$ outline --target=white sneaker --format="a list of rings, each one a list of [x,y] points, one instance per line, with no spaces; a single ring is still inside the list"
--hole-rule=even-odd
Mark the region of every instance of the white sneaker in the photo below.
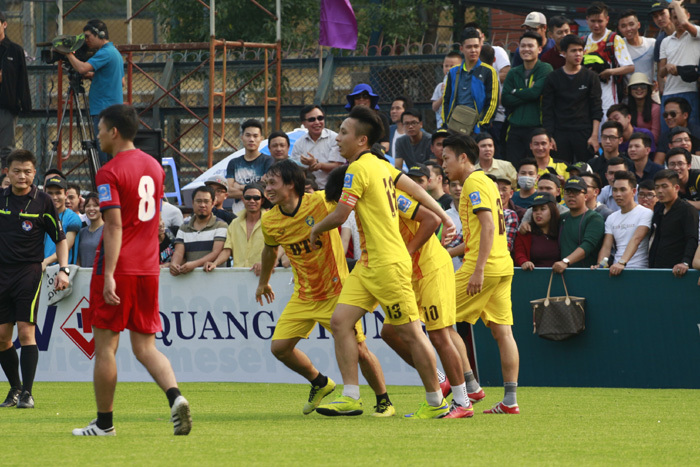
[[[171,409],[171,420],[174,425],[174,435],[188,435],[191,430],[192,425],[192,421],[190,413],[190,407],[188,402],[184,397],[180,395],[176,399]]]
[[[84,428],[77,428],[72,430],[72,434],[75,436],[116,436],[116,430],[113,426],[105,430],[100,429],[97,425],[97,419],[95,419],[90,422],[88,426]]]

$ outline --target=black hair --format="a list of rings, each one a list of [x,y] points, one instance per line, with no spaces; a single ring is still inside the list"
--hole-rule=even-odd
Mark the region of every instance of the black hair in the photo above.
[[[652,106],[653,102],[652,95],[652,86],[648,85],[649,84],[639,83],[646,86],[647,90],[646,96],[644,98],[644,103],[641,116],[644,122],[651,122],[652,118]],[[639,117],[636,103],[631,95],[631,92],[628,92],[629,96],[628,98],[630,103],[635,103],[629,106],[631,118],[631,122],[633,126],[639,126],[638,117]]]
[[[543,45],[543,39],[541,35],[533,31],[528,30],[523,33],[520,38],[518,42],[521,42],[524,38],[528,38],[533,39],[537,42],[538,46],[542,47]]]
[[[85,202],[85,206],[87,206],[88,202],[93,199],[97,201],[97,203],[98,207],[100,203],[99,199],[99,195],[95,192],[89,192],[84,198]]]
[[[644,189],[652,191],[655,191],[655,187],[653,181],[654,180],[647,179],[639,183],[638,188],[639,189]]]
[[[482,141],[489,139],[494,140],[493,136],[489,133],[485,131],[483,131],[480,133],[474,138],[477,145]]]
[[[606,112],[606,116],[609,118],[611,114],[615,113],[613,112],[618,112],[622,114],[622,115],[626,117],[630,116],[630,107],[625,104],[621,103],[619,104],[615,104],[610,106]]]
[[[619,16],[619,20],[618,21],[624,18],[631,16],[634,16],[638,21],[638,15],[636,11],[632,9],[626,9],[628,10],[624,10]]]
[[[570,24],[570,20],[567,18],[563,16],[554,16],[549,19],[548,24],[548,29],[551,33],[555,28],[560,28],[566,24]]]
[[[75,183],[69,183],[68,182],[66,191],[70,189],[74,189],[80,197],[81,191],[81,189],[79,185]]]
[[[542,135],[546,135],[549,141],[551,141],[552,137],[550,133],[545,128],[541,127],[537,128],[535,128],[530,134],[530,140],[531,142],[534,137]]]
[[[323,109],[318,105],[306,105],[301,109],[300,114],[300,120],[303,121],[305,120],[307,114],[313,110],[315,109],[319,109],[325,117],[325,113]]]
[[[476,28],[472,27],[466,27],[462,32],[461,34],[460,43],[464,43],[466,40],[473,39],[481,39],[481,36]]]
[[[344,165],[335,168],[330,172],[326,181],[325,192],[326,200],[330,202],[339,202],[343,190],[345,177],[348,166]]]
[[[584,173],[580,175],[580,178],[588,177],[592,179],[595,185],[593,188],[600,190],[602,186],[602,180],[599,174],[597,173]],[[587,183],[587,184],[590,188],[591,185]]]
[[[665,159],[666,163],[668,164],[669,159],[673,156],[679,155],[683,155],[688,165],[690,165],[692,161],[692,157],[690,152],[684,148],[676,147],[678,148],[673,148],[669,150],[666,154]]]
[[[126,104],[118,104],[105,108],[100,112],[99,117],[104,123],[107,129],[116,128],[122,139],[129,141],[133,141],[138,131],[139,123],[138,115],[134,107]]]
[[[489,65],[493,65],[495,61],[495,51],[490,44],[484,43],[481,48],[480,53],[479,59],[484,63]]]
[[[664,169],[655,173],[653,180],[656,182],[662,179],[666,179],[675,185],[678,185],[680,181],[678,174],[674,170],[670,169]]]
[[[311,186],[311,187],[314,191],[318,191],[319,189],[319,187],[314,177],[307,177],[305,181],[305,186],[307,185]]]
[[[287,185],[289,184],[293,185],[295,193],[300,197],[302,197],[305,191],[306,177],[302,168],[292,160],[288,159],[276,162],[271,166],[267,172],[267,175],[278,176],[281,178],[283,184]]]
[[[273,131],[268,137],[268,146],[269,146],[272,140],[276,138],[280,137],[284,138],[287,142],[288,146],[291,144],[288,136],[285,132],[281,131]]]
[[[621,157],[614,157],[608,160],[608,168],[609,166],[622,165],[626,165],[625,159],[624,159]]]
[[[630,142],[635,139],[641,139],[644,146],[648,148],[651,148],[652,143],[651,138],[647,133],[639,132],[635,132],[630,136],[629,140]]]
[[[597,1],[593,1],[586,11],[586,17],[602,14],[605,16],[608,16],[608,7],[603,2]]]
[[[537,164],[536,160],[532,157],[525,157],[518,162],[517,167],[517,171],[519,171],[523,165],[533,165],[537,170]]]
[[[35,155],[31,152],[25,149],[15,149],[10,152],[7,158],[7,168],[14,162],[18,162],[22,163],[27,162],[31,162],[35,168],[37,161]],[[58,173],[63,177],[62,173],[57,170]]]
[[[616,121],[608,120],[600,127],[601,135],[603,131],[607,129],[612,128],[616,129],[617,133],[618,133],[618,137],[622,137],[624,130],[624,129],[621,123],[620,123]]]
[[[430,168],[434,171],[438,173],[435,175],[440,175],[443,179],[443,181],[446,177],[446,175],[443,168],[437,162],[437,161],[430,159],[423,164]]]
[[[98,38],[103,39],[109,39],[109,35],[107,26],[104,22],[98,19],[90,19],[83,28],[83,32],[88,31]],[[102,37],[99,36],[102,32]]]
[[[382,122],[376,111],[364,106],[355,106],[350,110],[349,118],[356,120],[355,129],[356,135],[368,136],[368,146],[371,147],[382,138],[384,131],[383,123]]]
[[[413,108],[413,101],[408,97],[404,95],[400,95],[393,98],[392,103],[396,101],[402,101],[405,110]]]
[[[463,58],[460,52],[454,50],[450,52],[444,57],[449,58],[459,58],[460,60]]]
[[[560,49],[566,53],[571,45],[577,45],[583,47],[585,46],[584,40],[575,35],[570,34],[561,39],[560,45]]]
[[[637,179],[635,175],[629,171],[626,170],[622,171],[618,171],[614,173],[614,181],[621,180],[627,180],[631,188],[636,188],[637,184]]]
[[[665,100],[664,104],[664,108],[669,103],[676,103],[680,108],[681,113],[687,113],[689,119],[692,113],[692,109],[690,105],[686,99],[681,97],[670,97]]]
[[[249,119],[245,121],[244,121],[241,126],[241,133],[245,132],[246,129],[250,127],[254,127],[260,129],[261,135],[263,130],[262,124],[257,120],[255,119]]]
[[[211,186],[207,185],[203,185],[195,188],[192,193],[192,198],[193,202],[197,193],[201,192],[205,192],[209,194],[210,194],[212,202],[215,198],[215,193],[213,188]]]
[[[453,134],[443,140],[443,148],[447,147],[451,148],[456,155],[466,154],[469,161],[474,165],[478,161],[479,149],[474,139],[469,136],[461,134]]]
[[[410,108],[406,110],[401,114],[401,122],[403,122],[403,118],[407,115],[415,117],[420,121],[418,122],[422,122],[422,114],[417,109],[413,108]]]

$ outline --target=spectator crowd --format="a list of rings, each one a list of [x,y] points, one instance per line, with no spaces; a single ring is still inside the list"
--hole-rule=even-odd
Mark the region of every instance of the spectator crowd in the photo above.
[[[628,268],[669,268],[679,276],[700,262],[696,257],[700,203],[700,131],[698,89],[700,50],[700,31],[681,2],[652,2],[650,19],[660,31],[657,37],[642,37],[640,17],[633,9],[621,12],[612,31],[608,6],[594,1],[585,12],[590,33],[582,37],[570,33],[573,21],[561,15],[548,18],[538,11],[527,15],[515,54],[489,44],[476,23],[468,24],[462,34],[459,51],[448,52],[443,61],[444,80],[436,84],[432,99],[438,129],[431,133],[424,128],[424,116],[407,96],[381,96],[391,103],[386,116],[379,107],[380,96],[367,84],[358,84],[347,96],[347,111],[360,104],[377,111],[385,130],[380,146],[392,163],[425,189],[440,204],[457,226],[459,234],[445,246],[458,269],[464,251],[459,212],[461,185],[447,178],[442,166],[442,141],[454,131],[472,133],[480,151],[476,167],[498,184],[508,242],[515,266],[527,270],[545,267],[561,273],[569,267],[608,268],[613,276]],[[187,220],[180,209],[164,200],[159,238],[161,265],[177,276],[201,267],[207,272],[223,266],[247,267],[259,274],[264,244],[260,218],[271,205],[265,198],[265,174],[274,162],[289,159],[305,169],[307,193],[325,188],[330,172],[346,163],[339,153],[336,132],[326,127],[326,113],[320,105],[307,105],[300,110],[299,123],[308,131],[292,145],[286,133],[275,130],[268,137],[269,156],[260,152],[264,128],[258,120],[245,120],[240,129],[244,155],[230,160],[224,176],[214,175],[192,193],[193,212]],[[90,268],[103,226],[97,193],[84,193],[57,169],[48,170],[42,184],[54,203],[68,241],[69,262]],[[350,265],[360,257],[361,248],[356,219],[352,214],[339,230]],[[44,267],[56,262],[55,245],[46,238]],[[289,261],[280,249],[277,266],[289,267]]]

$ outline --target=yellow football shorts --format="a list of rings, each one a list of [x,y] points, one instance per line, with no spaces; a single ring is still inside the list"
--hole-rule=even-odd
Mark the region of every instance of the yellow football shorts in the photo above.
[[[471,272],[463,272],[465,268],[461,268],[455,275],[456,293],[456,322],[467,322],[474,325],[480,317],[487,327],[491,323],[507,325],[513,325],[511,294],[512,276],[485,276],[481,292],[472,296],[467,295],[467,286]]]
[[[338,300],[338,296],[325,300],[316,301],[299,299],[298,294],[293,294],[289,302],[283,311],[277,323],[271,340],[278,340],[296,338],[308,338],[317,322],[332,334],[330,326],[331,317],[336,307]],[[366,337],[363,332],[360,319],[355,326],[355,330],[356,338],[358,343],[365,341]]]
[[[366,267],[358,263],[345,281],[338,303],[354,306],[370,311],[375,309],[378,302],[382,307],[385,313],[385,322],[395,325],[402,325],[419,319],[419,314],[414,293],[411,286],[412,264],[409,259],[398,263],[377,267]]]
[[[431,331],[446,328],[454,325],[456,318],[456,307],[455,309],[456,298],[453,266],[451,262],[431,272],[420,280],[413,282],[413,287],[420,314],[420,319],[425,325],[427,331]]]

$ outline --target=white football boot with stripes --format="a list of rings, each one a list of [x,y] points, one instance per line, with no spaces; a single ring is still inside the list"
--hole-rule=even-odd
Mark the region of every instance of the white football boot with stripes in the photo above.
[[[75,436],[116,436],[116,431],[113,426],[105,430],[100,429],[97,425],[97,419],[93,419],[87,427],[73,429],[72,434]]]
[[[175,400],[171,409],[171,420],[174,426],[174,435],[187,435],[190,433],[192,425],[192,421],[190,413],[190,407],[188,402],[184,397],[180,395]]]

